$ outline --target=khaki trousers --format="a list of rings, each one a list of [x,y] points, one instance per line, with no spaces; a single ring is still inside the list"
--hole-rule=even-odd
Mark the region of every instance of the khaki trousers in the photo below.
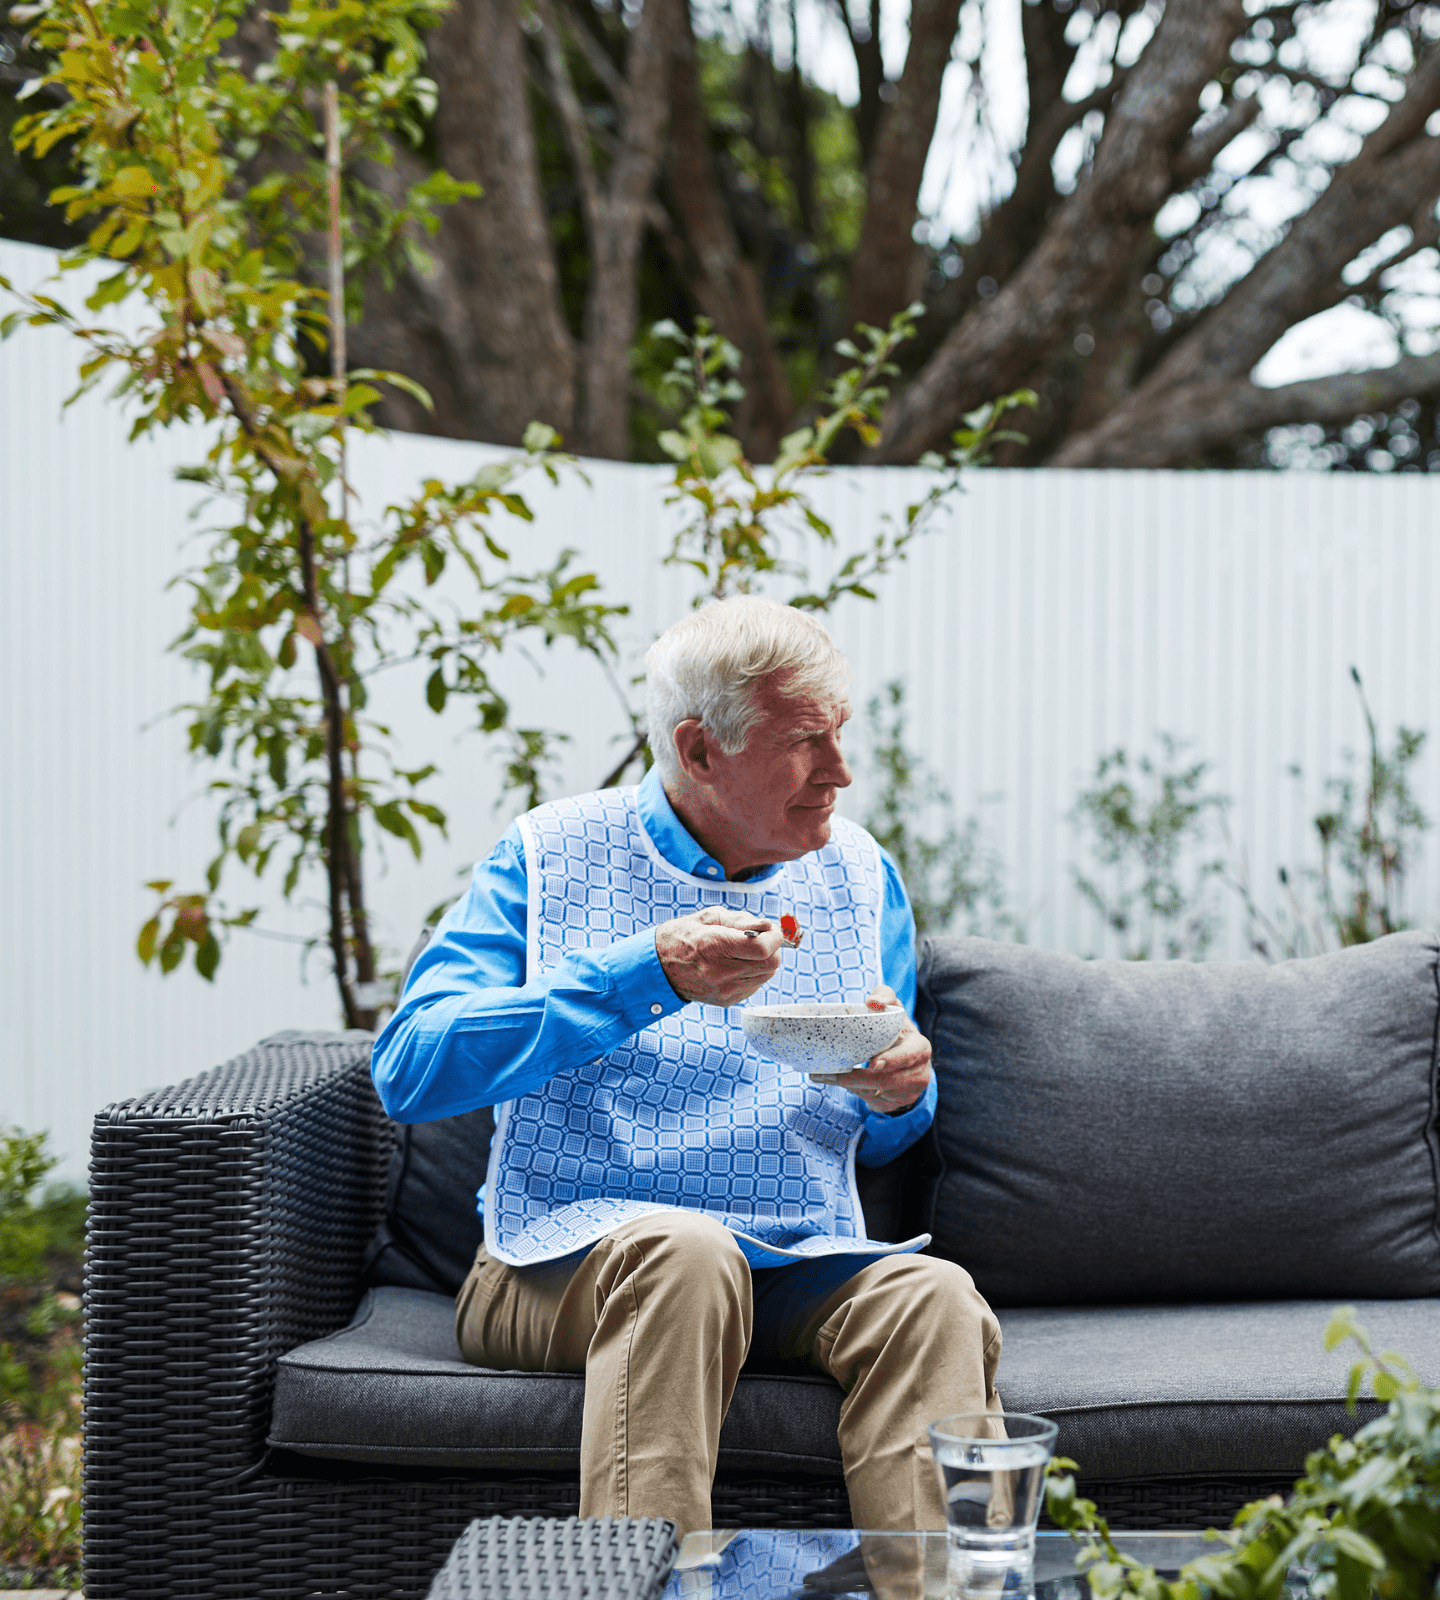
[[[876,1530],[943,1529],[944,1505],[929,1451],[926,1425],[947,1413],[1001,1409],[993,1381],[1002,1342],[998,1322],[961,1267],[916,1254],[879,1258],[832,1287],[810,1305],[790,1294],[777,1274],[811,1274],[791,1285],[817,1282],[809,1264],[757,1271],[754,1294],[750,1269],[731,1232],[699,1212],[678,1211],[651,1215],[617,1228],[578,1261],[516,1269],[490,1258],[483,1246],[457,1300],[457,1339],[466,1361],[499,1370],[584,1372],[585,1384],[581,1450],[581,1516],[669,1516],[683,1533],[710,1527],[710,1496],[722,1423],[755,1333],[755,1307],[774,1308],[757,1344],[768,1352],[806,1358],[845,1389],[837,1435],[855,1526]]]

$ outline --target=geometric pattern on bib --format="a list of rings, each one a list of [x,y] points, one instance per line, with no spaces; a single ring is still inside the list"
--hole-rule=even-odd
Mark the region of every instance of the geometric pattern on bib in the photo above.
[[[854,1251],[865,1230],[854,1186],[853,1155],[864,1123],[862,1102],[838,1086],[823,1086],[752,1052],[739,1024],[739,1010],[692,1004],[644,1029],[597,1061],[553,1077],[543,1087],[501,1107],[484,1203],[487,1249],[514,1266],[555,1259],[591,1245],[626,1220],[670,1208],[701,1209],[749,1243],[794,1259]],[[598,947],[705,906],[727,906],[774,919],[792,910],[806,932],[801,949],[785,952],[780,973],[747,1004],[862,999],[879,980],[879,923],[883,886],[878,848],[865,831],[836,817],[829,843],[756,887],[702,883],[663,861],[643,833],[633,789],[604,791],[544,805],[521,819],[530,892],[528,977],[551,968],[575,947]]]

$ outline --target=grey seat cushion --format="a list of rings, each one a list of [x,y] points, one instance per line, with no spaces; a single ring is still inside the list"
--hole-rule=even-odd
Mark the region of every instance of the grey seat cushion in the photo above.
[[[1006,1409],[1046,1414],[1060,1424],[1057,1451],[1078,1461],[1083,1476],[1105,1480],[1299,1474],[1307,1454],[1337,1433],[1349,1434],[1381,1409],[1374,1401],[1361,1403],[1353,1417],[1345,1406],[1346,1382],[1357,1351],[1352,1344],[1326,1353],[1322,1334],[1334,1306],[1330,1301],[1066,1308],[1023,1307],[999,1312],[1004,1343],[996,1382]],[[1397,1350],[1410,1360],[1426,1383],[1440,1383],[1440,1299],[1355,1303],[1377,1350]]]
[[[280,1358],[268,1444],[311,1456],[402,1465],[578,1472],[583,1389],[580,1375],[495,1372],[464,1363],[454,1337],[454,1301],[444,1296],[396,1286],[369,1290],[347,1329],[298,1348]],[[720,1439],[720,1469],[726,1472],[839,1474],[836,1434],[841,1390],[820,1374],[742,1375]]]
[[[942,1169],[932,1191],[929,1221],[935,1251],[964,1265],[994,1306],[1302,1298],[1341,1300],[1440,1294],[1440,1138],[1437,1134],[1437,939],[1409,932],[1321,957],[1283,963],[1093,962],[998,942],[946,936],[928,941],[922,954],[920,1023],[933,1040],[940,1094],[934,1133]]]
[[[1350,1418],[1342,1402],[1351,1359],[1345,1350],[1325,1354],[1321,1340],[1329,1303],[1083,1309],[1021,1308],[999,1313],[1005,1342],[997,1382],[1008,1409],[1045,1412],[1061,1423],[1058,1450],[1078,1460],[1085,1478],[1108,1479],[1299,1473],[1306,1454],[1335,1432],[1351,1432],[1374,1408]],[[303,1454],[351,1461],[485,1470],[578,1471],[583,1379],[576,1375],[498,1373],[466,1365],[454,1341],[452,1302],[446,1297],[390,1286],[369,1291],[348,1328],[280,1358],[269,1445]],[[837,1430],[842,1391],[826,1377],[743,1374],[721,1435],[721,1473],[840,1475]],[[1440,1301],[1360,1304],[1360,1315],[1381,1348],[1399,1348],[1429,1382],[1440,1381]]]

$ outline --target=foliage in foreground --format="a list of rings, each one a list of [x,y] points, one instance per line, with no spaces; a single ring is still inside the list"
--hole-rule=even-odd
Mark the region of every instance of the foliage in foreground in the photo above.
[[[66,1586],[79,1584],[81,1493],[79,1286],[85,1207],[85,1196],[65,1186],[39,1187],[56,1162],[45,1149],[45,1135],[0,1129],[0,1575],[10,1568]]]
[[[1405,1359],[1391,1351],[1376,1355],[1351,1306],[1336,1311],[1324,1335],[1327,1350],[1351,1338],[1363,1352],[1349,1376],[1349,1402],[1352,1410],[1367,1378],[1387,1410],[1348,1439],[1338,1435],[1307,1457],[1305,1472],[1287,1499],[1274,1496],[1243,1508],[1230,1532],[1213,1535],[1222,1548],[1185,1566],[1175,1580],[1162,1579],[1154,1568],[1121,1554],[1093,1503],[1076,1496],[1075,1462],[1056,1458],[1047,1487],[1047,1508],[1053,1520],[1083,1545],[1078,1561],[1097,1600],[1128,1596],[1150,1600],[1283,1600],[1295,1569],[1306,1573],[1311,1600],[1431,1600],[1440,1595],[1440,1389],[1424,1387]]]

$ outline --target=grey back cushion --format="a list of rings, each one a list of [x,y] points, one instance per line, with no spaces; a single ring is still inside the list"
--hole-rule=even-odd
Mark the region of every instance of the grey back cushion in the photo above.
[[[493,1109],[486,1107],[452,1118],[416,1125],[395,1125],[395,1147],[390,1161],[384,1215],[366,1255],[365,1280],[368,1285],[413,1288],[455,1294],[465,1280],[484,1232],[475,1197],[484,1182],[495,1124]],[[402,988],[434,930],[423,927],[403,966]]]
[[[1019,946],[956,936],[932,937],[922,949],[919,1022],[934,1044],[940,1103],[933,1134],[940,1165],[928,1208],[933,1251],[963,1265],[995,1306],[1300,1298],[1386,1298],[1440,1294],[1440,1141],[1437,1137],[1437,939],[1430,934],[1406,933],[1328,955],[1278,964],[1089,961]]]
[[[391,1160],[384,1215],[368,1252],[365,1275],[366,1284],[416,1288],[456,1294],[468,1273],[484,1231],[476,1202],[477,1191],[483,1183],[495,1124],[492,1108],[483,1108],[450,1119],[396,1128],[396,1144]]]

